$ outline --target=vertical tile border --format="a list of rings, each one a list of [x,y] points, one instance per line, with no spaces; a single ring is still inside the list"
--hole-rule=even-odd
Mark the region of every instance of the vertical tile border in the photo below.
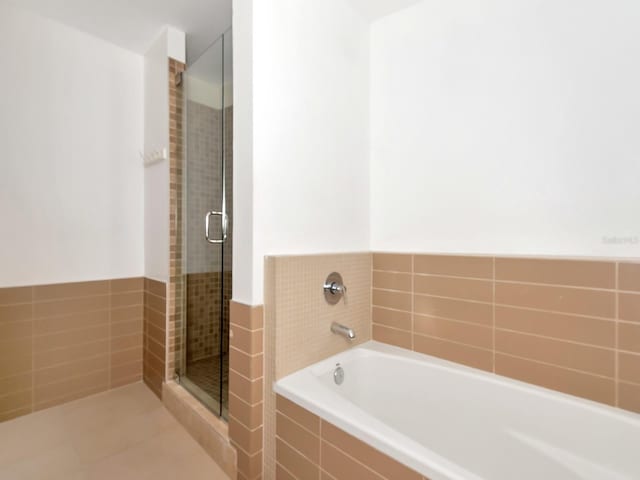
[[[229,402],[229,434],[232,444],[237,449],[238,469],[238,480],[255,480],[262,477],[263,451],[264,379],[264,323],[262,306],[250,306],[231,301],[230,307]]]
[[[170,174],[169,197],[169,280],[167,290],[167,350],[165,380],[172,380],[179,364],[182,353],[183,305],[185,285],[182,269],[183,256],[182,235],[183,169],[183,87],[177,83],[179,76],[185,69],[185,65],[170,57],[169,62],[169,164]]]
[[[162,282],[145,278],[144,283],[144,345],[143,378],[146,385],[160,398],[162,397],[162,385],[165,378],[166,364],[166,284]]]
[[[373,339],[578,396],[640,413],[640,263],[603,259],[580,259],[374,253],[372,264],[372,325]]]

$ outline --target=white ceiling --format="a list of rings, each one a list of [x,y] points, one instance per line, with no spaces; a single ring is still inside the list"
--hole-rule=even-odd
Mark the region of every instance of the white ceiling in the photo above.
[[[14,4],[88,33],[137,53],[144,54],[164,25],[170,25],[187,33],[187,55],[188,61],[195,58],[231,25],[231,0],[0,0]]]

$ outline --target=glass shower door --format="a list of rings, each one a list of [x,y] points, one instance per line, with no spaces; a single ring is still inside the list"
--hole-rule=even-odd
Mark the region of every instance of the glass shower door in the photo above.
[[[194,62],[189,65],[183,76],[184,99],[185,150],[183,170],[183,248],[184,322],[182,359],[179,371],[181,384],[216,414],[226,418],[228,401],[229,303],[231,297],[232,201],[231,193],[232,177],[232,116],[231,33],[227,32]]]

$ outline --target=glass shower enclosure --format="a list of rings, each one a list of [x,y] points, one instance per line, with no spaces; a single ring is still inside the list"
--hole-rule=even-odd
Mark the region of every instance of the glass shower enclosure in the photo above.
[[[232,194],[233,162],[232,141],[233,89],[231,31],[227,31],[196,60],[189,64],[182,78],[183,98],[183,147],[181,232],[182,230],[182,283],[183,287],[181,348],[177,368],[179,382],[213,412],[227,419],[228,402],[229,338],[229,302],[231,298],[232,270]]]

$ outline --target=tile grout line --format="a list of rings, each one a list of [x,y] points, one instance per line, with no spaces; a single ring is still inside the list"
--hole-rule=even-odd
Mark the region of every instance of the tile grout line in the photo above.
[[[34,367],[35,363],[35,346],[34,323],[34,289],[35,288],[31,287],[31,300],[30,305],[32,326],[31,327],[31,400],[30,411],[33,412],[35,411],[35,371]]]
[[[108,384],[107,389],[111,389],[112,375],[111,367],[112,353],[112,311],[111,304],[112,284],[110,280],[108,284],[109,298],[109,302],[108,317],[109,321],[108,325],[108,362],[107,366],[108,374]]]
[[[496,258],[492,256],[492,371],[495,375],[496,371],[496,310]]]
[[[415,264],[415,255],[411,255],[411,350],[415,352]]]
[[[614,404],[617,408],[619,405],[619,342],[618,338],[619,332],[619,295],[620,297],[619,288],[619,262],[615,262],[615,279],[614,281],[616,290],[615,297],[615,314],[614,337]]]

